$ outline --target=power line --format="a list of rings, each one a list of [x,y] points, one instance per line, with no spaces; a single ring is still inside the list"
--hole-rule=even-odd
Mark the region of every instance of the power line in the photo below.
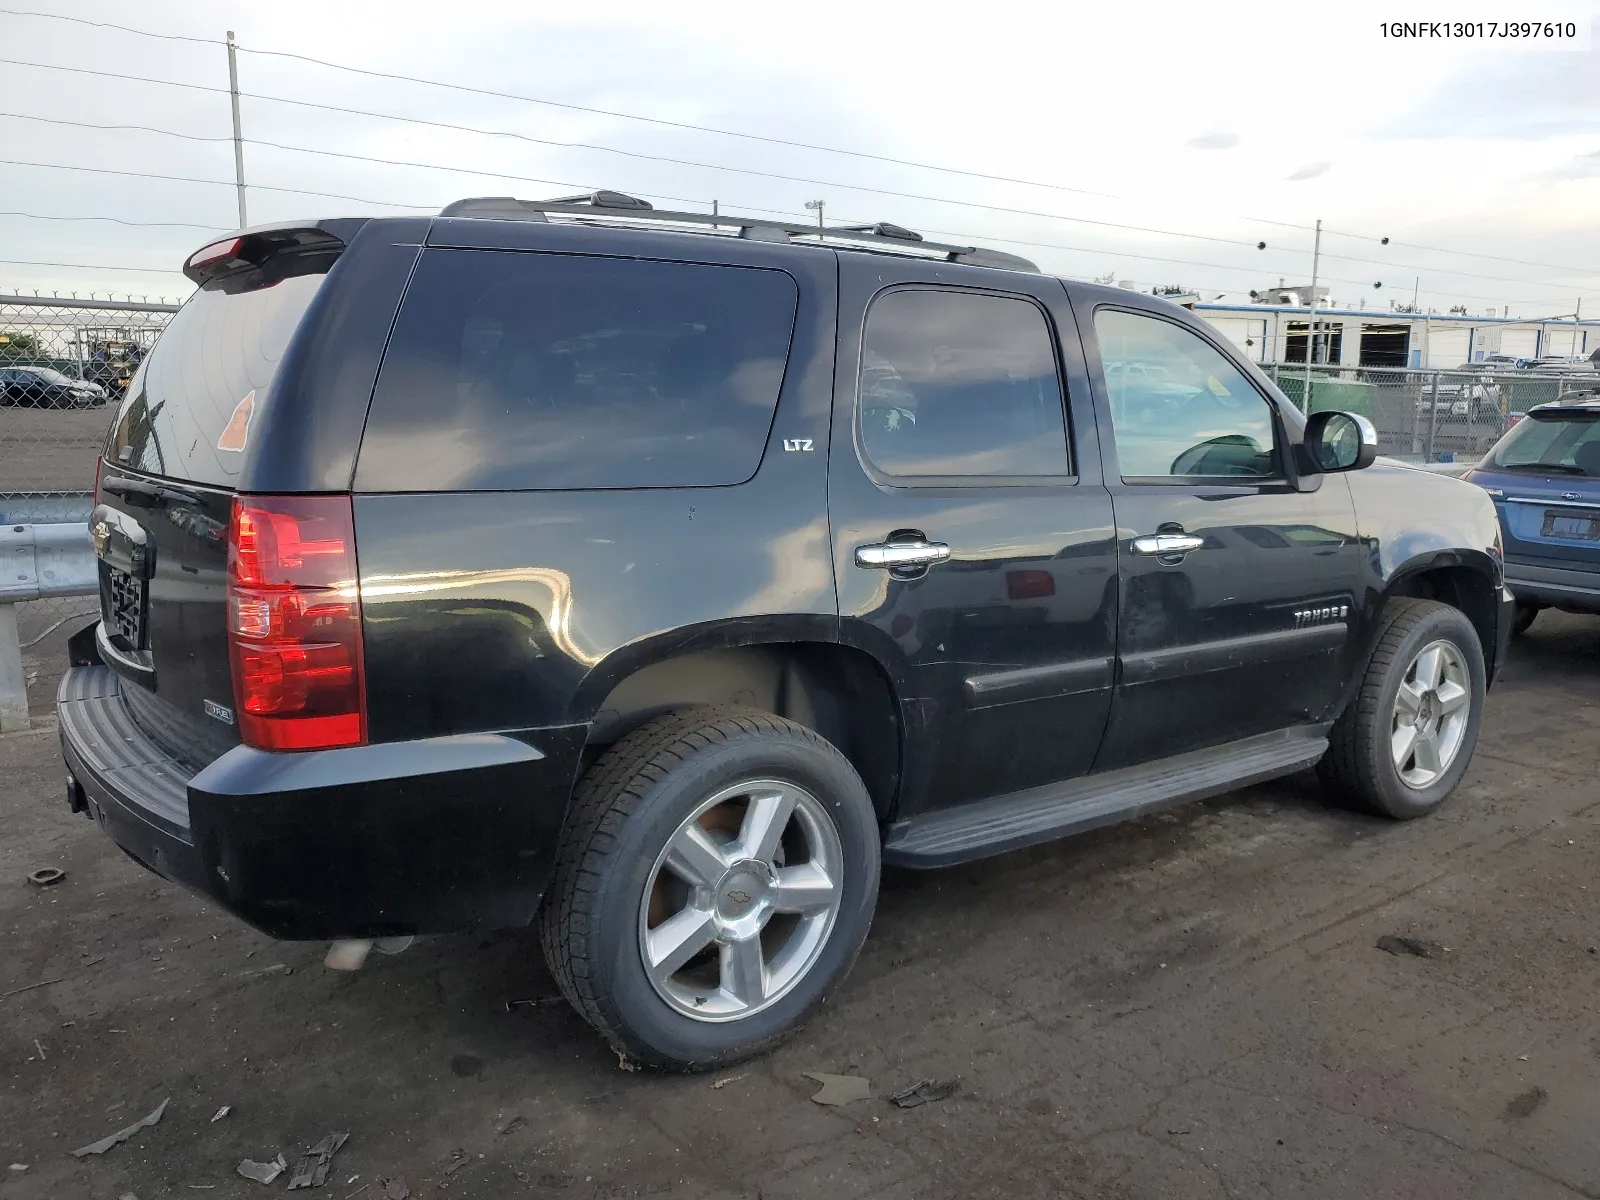
[[[826,187],[1050,220],[1056,220],[1136,232],[1256,248],[1258,243],[1209,235],[1160,229],[922,194],[702,162],[624,150],[581,142],[562,142],[505,130],[496,130],[250,92],[240,92],[246,98],[311,109],[512,140],[564,149],[583,149],[625,157],[699,169],[722,171],[821,187]],[[0,58],[0,64],[86,75],[224,94],[226,88],[55,64],[32,63]],[[1274,247],[1282,252],[1301,254],[1308,252],[1291,247]]]
[[[393,72],[379,71],[292,52],[240,46],[242,52],[264,57],[278,57],[363,76],[432,87],[637,122],[793,148],[799,148],[964,177],[1112,199],[1128,199],[1122,195],[1048,182],[954,167],[848,149],[606,109]],[[1347,231],[1324,230],[1344,237],[1423,250],[1428,252],[1478,258],[1563,271],[1572,270],[1570,264],[1554,264],[1508,256],[1432,246]],[[221,39],[159,33],[108,22],[99,22],[59,14],[0,9],[3,14],[64,21],[164,40],[210,45],[222,45]],[[1307,232],[1312,226],[1245,215],[1244,220]],[[1357,260],[1377,264],[1382,260]]]
[[[22,265],[59,268],[76,268],[109,271],[123,271],[145,273],[180,274],[183,272],[169,268],[117,266],[98,264],[47,262],[30,260],[14,260],[0,259],[0,264],[11,265]]]
[[[133,131],[148,132],[181,139],[206,142],[230,142],[232,137],[224,135],[218,136],[200,135],[136,124],[107,124],[10,112],[0,112],[0,118],[4,118],[77,127],[105,131]]]
[[[793,148],[798,148],[977,179],[1111,199],[1128,199],[1125,195],[1072,187],[1049,182],[977,171],[812,143],[606,109],[393,72],[379,71],[292,52],[239,46],[240,51],[258,56],[283,58],[368,77],[415,84],[585,113]],[[57,20],[163,40],[210,45],[223,45],[220,39],[159,33],[109,22],[100,22],[58,14],[0,8],[0,14]],[[1573,270],[1570,264],[1554,264],[1488,253],[1430,246],[1346,231],[1325,231],[1349,238],[1424,250],[1428,252],[1478,258],[1563,271]],[[1244,215],[1244,220],[1307,232],[1312,226]],[[1174,236],[1202,236],[1124,226],[1111,226]],[[1349,259],[1375,265],[1388,265],[1383,259]],[[853,186],[838,184],[819,184],[823,186]],[[708,169],[737,170],[713,166]],[[1284,247],[1294,253],[1306,252]],[[1393,264],[1410,270],[1405,264]],[[1563,287],[1572,285],[1546,284]],[[1491,276],[1473,276],[1497,279]]]
[[[0,165],[6,165],[42,169],[78,171],[127,177],[199,184],[233,188],[235,182],[143,172],[53,163],[45,163],[0,159]],[[411,205],[325,192],[252,184],[258,190],[339,200],[355,203],[409,210],[437,210],[441,205]]]
[[[109,29],[155,39],[205,44],[221,44],[219,39],[205,38],[185,35],[163,34],[113,23],[97,21],[55,13],[45,13],[30,11],[6,9],[0,9],[0,14],[62,21],[91,27]]]
[[[432,87],[678,129],[845,156],[988,181],[1009,183],[1106,198],[1122,198],[1104,192],[971,170],[836,147],[594,107],[468,85],[358,67],[293,52],[238,46],[240,52],[263,57],[285,58],[363,76]],[[185,41],[211,45],[222,44],[219,39],[154,33],[125,26],[48,13],[0,9],[1,14],[59,20],[167,40]]]
[[[43,214],[14,211],[0,211],[0,217],[12,217],[39,220],[62,221],[95,221],[112,223],[124,226],[144,228],[179,228],[196,229],[208,232],[227,232],[220,227],[178,222],[154,222],[134,221],[113,217],[93,215],[73,215]]]
[[[782,174],[628,151],[581,142],[560,142],[511,131],[490,129],[256,93],[240,93],[250,98],[293,106],[519,141],[565,149],[582,149],[700,169],[715,170],[941,204],[1172,237],[1257,248],[1259,244],[1239,240],[1010,207]],[[1438,267],[1328,254],[1341,260],[1408,270],[1583,292],[1589,289],[1581,285],[1501,277]],[[226,92],[217,87],[50,64],[34,64],[0,58],[0,63],[107,77],[210,92]],[[1274,247],[1279,252],[1301,254],[1308,252],[1292,247]]]

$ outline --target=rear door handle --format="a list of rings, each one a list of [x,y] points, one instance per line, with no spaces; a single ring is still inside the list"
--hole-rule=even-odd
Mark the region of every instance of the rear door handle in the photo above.
[[[1206,539],[1195,535],[1172,533],[1164,533],[1134,538],[1132,542],[1132,552],[1142,555],[1155,556],[1180,555],[1203,548]]]
[[[943,543],[932,543],[920,540],[884,542],[859,546],[855,549],[855,561],[858,566],[866,568],[886,568],[891,569],[932,565],[949,560],[951,553],[949,546]]]

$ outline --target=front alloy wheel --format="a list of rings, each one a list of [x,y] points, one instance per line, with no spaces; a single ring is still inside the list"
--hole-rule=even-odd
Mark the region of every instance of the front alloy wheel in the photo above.
[[[1452,766],[1465,740],[1471,700],[1471,677],[1461,651],[1448,640],[1433,641],[1412,659],[1397,690],[1392,717],[1391,756],[1402,783],[1412,789],[1430,788]]]

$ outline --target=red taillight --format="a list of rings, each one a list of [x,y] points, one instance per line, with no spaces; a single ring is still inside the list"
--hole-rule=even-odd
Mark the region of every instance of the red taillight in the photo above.
[[[186,262],[186,267],[192,269],[214,264],[234,257],[242,246],[243,238],[230,238],[211,243],[192,254]]]
[[[263,749],[300,751],[366,743],[364,664],[352,508],[349,496],[243,496],[234,499],[230,525],[227,586],[229,643],[237,718],[244,743]]]

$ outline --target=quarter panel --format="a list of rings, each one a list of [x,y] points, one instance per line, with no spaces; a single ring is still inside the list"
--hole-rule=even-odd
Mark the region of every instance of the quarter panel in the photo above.
[[[428,227],[428,218],[370,221],[351,239],[301,320],[255,422],[240,479],[240,490],[262,492],[338,492],[351,488],[357,454],[371,396],[393,321]]]
[[[354,502],[364,621],[370,734],[374,741],[502,729],[527,729],[588,720],[625,671],[681,649],[763,640],[786,619],[831,630],[838,614],[828,538],[826,457],[832,384],[836,259],[830,254],[784,255],[801,288],[799,317],[774,421],[761,465],[749,483],[722,487],[650,488],[622,491],[528,491],[357,495]],[[765,260],[773,248],[701,238],[725,259]],[[595,254],[611,243],[589,238],[583,248]],[[553,235],[546,227],[527,233],[535,241]],[[812,450],[785,451],[785,440]],[[730,622],[743,632],[715,631]]]

